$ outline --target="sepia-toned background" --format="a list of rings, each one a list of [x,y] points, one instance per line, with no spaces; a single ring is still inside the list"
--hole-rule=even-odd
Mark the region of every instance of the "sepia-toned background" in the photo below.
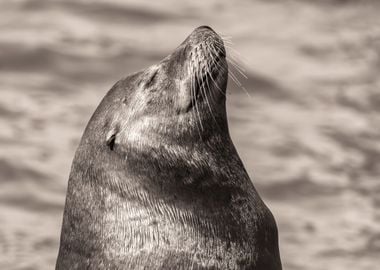
[[[247,79],[233,71],[250,95],[230,79],[227,107],[233,140],[255,185],[275,216],[279,227],[281,252],[284,270],[313,270],[378,269],[380,264],[380,24],[380,1],[340,0],[243,0],[237,1],[207,0],[178,1],[174,0],[147,1],[103,0],[90,1],[70,0],[0,0],[0,270],[26,269],[41,270],[53,269],[57,253],[67,181],[74,152],[87,122],[102,97],[119,78],[157,62],[179,45],[196,26],[207,24],[223,35],[231,37],[233,49],[227,51],[246,69]]]

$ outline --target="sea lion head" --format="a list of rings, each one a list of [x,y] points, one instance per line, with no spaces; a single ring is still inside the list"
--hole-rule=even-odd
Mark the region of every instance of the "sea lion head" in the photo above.
[[[115,145],[122,145],[151,144],[163,142],[183,141],[193,141],[194,137],[204,140],[216,129],[227,129],[225,105],[225,96],[228,74],[228,69],[223,41],[219,35],[208,26],[202,26],[195,29],[174,51],[159,63],[119,81],[105,98],[109,100],[109,106],[114,108],[106,111],[110,112],[104,117],[108,131],[106,135],[108,141]],[[122,101],[117,99],[122,96]]]
[[[256,192],[229,136],[226,116],[225,99],[228,70],[223,40],[209,27],[203,26],[194,30],[172,53],[157,64],[127,77],[115,84],[102,101],[88,124],[76,153],[70,174],[57,269],[87,268],[106,269],[243,269],[281,269],[278,252],[277,231],[273,217]]]

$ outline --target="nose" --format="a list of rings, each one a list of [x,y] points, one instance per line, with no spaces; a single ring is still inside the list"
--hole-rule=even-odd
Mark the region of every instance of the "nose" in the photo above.
[[[207,31],[211,31],[215,33],[215,31],[210,27],[206,25],[204,25],[197,27],[194,31],[194,32]]]
[[[215,39],[219,41],[221,39],[217,33],[210,27],[205,25],[201,26],[200,26],[193,30],[189,37],[191,41],[195,44],[196,44],[201,41],[203,41],[207,39]]]
[[[190,35],[186,41],[194,47],[196,47],[200,44],[206,45],[206,48],[210,49],[211,48],[218,48],[218,55],[224,57],[226,56],[225,52],[224,43],[222,39],[211,27],[204,25],[197,27]]]

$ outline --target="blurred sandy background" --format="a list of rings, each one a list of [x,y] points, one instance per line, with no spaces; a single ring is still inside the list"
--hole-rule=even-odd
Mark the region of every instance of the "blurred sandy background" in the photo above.
[[[247,71],[248,79],[240,78],[251,98],[229,80],[228,108],[231,133],[240,154],[258,190],[273,212],[279,225],[281,254],[285,270],[302,270],[379,269],[380,261],[380,46],[380,1],[276,0],[207,1],[203,0],[181,1],[170,0],[150,1],[99,0],[95,1],[1,0],[0,5],[0,269],[53,269],[57,253],[65,192],[73,154],[86,124],[100,100],[116,81],[126,75],[155,63],[173,50],[196,26],[207,24],[219,32],[231,37],[242,64]]]

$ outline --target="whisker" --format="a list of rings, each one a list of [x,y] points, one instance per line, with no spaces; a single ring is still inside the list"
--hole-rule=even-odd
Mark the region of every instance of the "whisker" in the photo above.
[[[196,121],[198,118],[200,126],[203,131],[202,121],[201,121],[198,109],[196,97],[194,82],[195,82],[193,72],[194,67],[193,66],[189,66],[190,70],[190,80],[191,94],[193,99],[195,110],[195,116]],[[197,128],[200,139],[202,139],[200,128],[199,127],[197,122],[196,124]],[[192,65],[192,62],[191,63]]]
[[[227,35],[219,33],[218,33],[220,37],[221,37],[223,41],[228,41],[233,42],[231,41],[232,37],[232,36]]]
[[[205,81],[206,81],[207,83],[207,79],[206,77],[206,80],[205,80],[203,80],[203,76],[201,76],[202,84],[201,86],[203,90],[202,92],[204,93],[204,97],[208,106],[210,113],[215,122],[216,123],[217,123],[216,118],[215,118],[210,104],[209,101],[207,93],[207,90],[205,88]],[[207,76],[207,72],[204,74]],[[200,73],[199,75],[201,75]],[[210,90],[209,88],[208,90]]]
[[[219,41],[218,42],[217,40],[216,45],[220,51],[223,47],[224,45],[224,48],[227,48],[228,54],[227,60],[233,61],[235,65],[238,66],[241,71],[245,72],[245,69],[244,69],[242,64],[239,64],[239,62],[243,62],[241,63],[246,64],[239,58],[241,57],[240,53],[239,53],[233,48],[226,45],[225,45]],[[237,56],[234,56],[234,54],[237,54]]]
[[[225,92],[221,90],[219,86],[212,76],[211,72],[208,72],[210,77],[214,84],[217,88],[219,92],[223,94],[225,97],[226,93]],[[219,68],[218,67],[216,64],[216,60],[214,56],[213,51],[215,52],[215,49],[211,47],[213,50],[210,55],[211,57],[211,59],[215,68]],[[211,71],[211,68],[210,69]]]
[[[225,40],[222,36],[222,41],[217,41],[217,45],[218,44],[225,47],[225,49],[229,51],[229,58],[233,58],[237,63],[241,62],[245,65],[247,65],[247,63],[241,53],[236,50],[233,46],[234,45],[232,41],[230,40]]]
[[[241,70],[241,68],[235,63],[230,59],[227,59],[227,60],[239,73],[241,75],[246,79],[248,79],[248,78],[245,74],[243,70]]]
[[[213,103],[216,104],[214,97],[213,90],[212,92],[209,84],[209,83],[207,79],[207,77],[208,73],[210,77],[212,80],[212,76],[210,72],[210,67],[208,61],[207,64],[207,68],[205,76],[206,74],[206,80],[205,80],[207,85],[208,91],[208,93],[210,93],[209,97],[210,97]],[[213,113],[211,109],[211,114],[214,120],[214,121],[219,129],[220,129],[220,127],[216,119],[214,114]],[[226,94],[222,92],[223,96],[224,95]],[[217,86],[219,89],[218,85]]]
[[[194,95],[194,99],[196,111],[198,116],[200,126],[202,131],[204,130],[202,120],[200,116],[200,112],[198,107],[197,96],[195,92],[195,86],[194,88],[194,92],[193,90]],[[195,84],[195,79],[194,82]],[[201,133],[200,136],[201,138]]]
[[[201,73],[201,69],[198,69],[198,71],[196,75],[197,80],[199,89],[200,89],[201,96],[205,99],[206,99],[207,104],[208,102],[208,100],[206,98],[206,93],[204,92],[203,83],[203,79],[201,75],[202,75]],[[209,103],[208,105],[211,111],[211,109],[210,104]]]
[[[239,63],[241,62],[240,59],[234,57],[233,55],[229,54],[228,57],[228,59],[234,63],[235,65],[239,67],[239,69],[245,72],[246,71],[244,67],[242,66],[244,65]]]
[[[232,41],[228,39],[222,38],[223,42],[228,44],[233,45],[233,42]]]
[[[247,60],[237,51],[234,48],[227,45],[225,47],[228,52],[229,56],[229,58],[232,58],[235,62],[240,63],[242,63],[242,65],[247,66]]]
[[[235,74],[233,73],[231,69],[228,69],[228,75],[238,87],[242,89],[248,96],[250,99],[251,97],[251,96],[247,90],[239,80]],[[231,63],[233,67],[247,79],[247,76],[238,69],[234,64],[235,63],[229,62],[230,63]],[[217,49],[214,47],[213,47],[215,52],[217,53],[221,51],[220,43],[215,45],[219,48]],[[216,62],[222,69],[223,67],[219,65],[220,64]],[[230,59],[226,58],[228,62],[228,60]]]
[[[241,87],[242,85],[242,84],[236,76],[230,69],[229,71],[229,75],[233,80],[237,86]]]
[[[230,54],[229,57],[226,57],[227,61],[242,75],[246,80],[247,78],[247,77],[245,73],[245,69],[239,65],[238,61],[234,59]],[[221,48],[222,50],[222,44],[218,43],[220,44],[216,44],[216,46],[220,52]]]
[[[211,72],[212,72],[210,63],[209,62],[208,60],[206,63],[206,78],[209,77],[212,81],[213,79]],[[214,92],[209,89],[211,89],[209,83],[207,79],[206,80],[207,88],[208,88],[210,95],[210,97],[213,103],[216,103],[214,98],[215,98],[213,93]],[[219,86],[215,83],[217,82],[214,82],[217,88],[221,91],[219,88]],[[210,57],[212,57],[212,52],[210,52]],[[226,95],[223,93],[222,91],[223,95]]]

